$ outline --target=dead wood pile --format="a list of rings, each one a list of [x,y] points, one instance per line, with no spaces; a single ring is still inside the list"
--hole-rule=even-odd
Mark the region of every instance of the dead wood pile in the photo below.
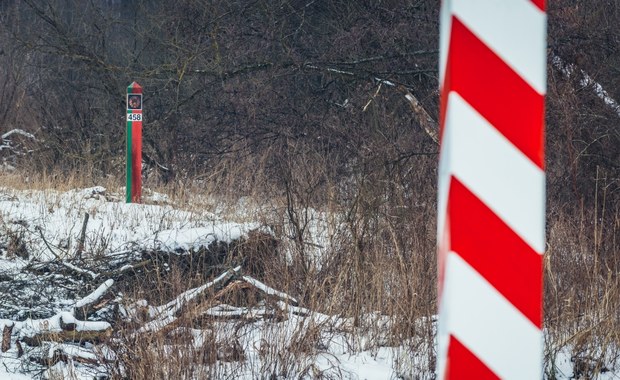
[[[72,261],[59,259],[48,262],[32,262],[15,272],[0,274],[0,293],[4,301],[0,312],[1,350],[3,354],[21,359],[47,369],[59,362],[101,366],[114,358],[101,354],[100,345],[111,345],[120,334],[169,334],[179,327],[205,328],[215,320],[238,320],[255,321],[261,319],[284,320],[289,313],[305,314],[306,310],[299,307],[296,299],[261,282],[265,269],[264,262],[276,255],[277,243],[270,235],[255,232],[244,238],[229,244],[215,242],[202,250],[167,252],[161,251],[129,250],[104,258],[91,259],[85,254]],[[174,277],[184,279],[188,289],[173,295],[174,289],[164,289]],[[136,302],[136,288],[142,288],[145,294],[156,288],[160,293]],[[157,300],[167,300],[158,304]]]

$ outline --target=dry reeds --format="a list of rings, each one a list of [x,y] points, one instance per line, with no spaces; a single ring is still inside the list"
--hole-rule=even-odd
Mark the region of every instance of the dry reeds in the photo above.
[[[436,314],[435,181],[428,174],[434,166],[434,157],[419,157],[413,162],[390,160],[375,156],[351,158],[348,169],[336,175],[328,157],[296,145],[286,152],[269,151],[260,156],[222,157],[210,174],[163,184],[154,178],[144,183],[168,195],[177,208],[214,212],[228,220],[258,221],[268,233],[256,232],[233,248],[229,265],[240,264],[256,278],[298,299],[303,308],[326,317],[320,320],[280,316],[254,331],[246,320],[228,324],[204,318],[204,303],[215,302],[215,292],[193,307],[175,329],[164,334],[135,334],[139,318],[122,328],[111,344],[117,359],[108,368],[113,377],[138,379],[157,378],[233,378],[259,369],[258,378],[278,377],[346,378],[346,374],[317,367],[311,358],[327,354],[331,338],[337,337],[349,353],[394,347],[394,371],[403,376],[431,377],[435,366],[434,331]],[[620,362],[620,262],[619,255],[620,210],[601,189],[596,207],[567,207],[550,202],[548,221],[548,244],[545,259],[545,375],[551,379],[557,376],[559,358],[572,359],[575,375],[593,379]],[[151,305],[163,304],[189,288],[201,285],[206,279],[198,273],[187,274],[186,269],[172,267],[165,277],[155,274],[145,283],[135,282],[132,291],[125,290],[128,303],[145,297]],[[98,182],[90,176],[71,178],[60,183],[54,175],[44,175],[36,179],[38,187],[74,188]],[[33,179],[12,175],[7,185],[18,188],[28,187]]]

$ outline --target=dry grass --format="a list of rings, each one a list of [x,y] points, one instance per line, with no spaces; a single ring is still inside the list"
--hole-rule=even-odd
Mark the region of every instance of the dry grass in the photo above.
[[[260,159],[249,157],[244,161],[222,159],[211,175],[165,184],[152,177],[144,185],[169,196],[177,208],[215,210],[231,219],[257,221],[272,230],[274,240],[254,236],[238,248],[237,258],[245,257],[247,268],[260,280],[299,299],[302,307],[351,322],[346,328],[327,323],[301,327],[285,340],[277,331],[277,323],[270,329],[264,329],[260,351],[261,377],[304,375],[314,378],[339,378],[334,372],[322,373],[307,359],[324,351],[325,332],[349,330],[346,343],[352,351],[375,350],[382,346],[398,347],[397,361],[393,366],[401,373],[417,374],[434,369],[433,336],[436,311],[435,204],[434,182],[425,175],[433,160],[419,162],[424,168],[418,171],[384,167],[376,161],[365,162],[366,174],[353,176],[343,182],[334,182],[326,158],[309,152],[271,167],[267,153]],[[579,211],[551,204],[548,220],[548,245],[545,261],[545,358],[547,378],[556,378],[555,360],[564,349],[571,351],[577,377],[594,378],[620,362],[620,238],[620,209],[608,200],[594,210],[583,207]],[[228,325],[199,319],[200,310],[197,306],[174,334],[132,334],[139,321],[126,325],[112,345],[119,358],[109,369],[117,378],[128,375],[133,379],[170,378],[234,378],[250,368],[257,358],[248,355],[238,343],[248,333],[243,322]],[[42,188],[66,189],[97,185],[117,188],[123,179],[96,181],[91,175],[78,175],[60,180],[58,176],[45,174],[35,177],[4,174],[2,179],[5,186],[21,189]],[[161,304],[204,280],[180,272],[150,283],[144,290],[139,282],[128,299],[141,299],[147,292],[151,304]],[[202,338],[197,338],[193,329],[196,320],[201,320]]]
[[[0,182],[3,187],[19,190],[45,190],[52,189],[58,191],[64,191],[95,186],[101,186],[113,188],[117,188],[124,185],[124,178],[103,177],[95,177],[91,171],[84,169],[66,173],[53,172],[51,173],[46,171],[40,172],[27,171],[21,172],[4,172],[0,171]]]
[[[620,232],[620,226],[617,222],[620,215],[617,210],[606,218],[597,220],[591,211],[581,210],[578,216],[559,211],[556,217],[549,222],[548,247],[546,255],[545,276],[545,326],[547,330],[546,349],[547,372],[550,378],[554,378],[554,360],[557,353],[565,349],[571,350],[575,369],[575,377],[595,378],[620,362],[620,263],[618,241],[617,237]]]

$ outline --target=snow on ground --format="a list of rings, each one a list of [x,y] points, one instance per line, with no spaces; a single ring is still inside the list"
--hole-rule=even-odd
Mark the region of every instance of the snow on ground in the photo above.
[[[162,194],[153,193],[151,198],[147,198],[145,204],[127,204],[121,201],[119,194],[109,194],[105,188],[99,186],[91,188],[70,191],[63,193],[52,191],[16,191],[0,187],[0,221],[6,224],[12,225],[10,229],[24,238],[30,252],[38,252],[40,260],[51,260],[56,255],[61,257],[73,255],[77,248],[85,213],[89,213],[88,228],[85,244],[85,250],[96,254],[108,255],[125,249],[136,244],[145,248],[176,249],[194,249],[204,246],[215,240],[230,241],[259,226],[255,223],[239,223],[227,222],[213,213],[200,209],[191,211],[176,209],[173,206],[150,204],[151,199],[166,199]]]
[[[0,187],[0,228],[7,235],[0,237],[0,283],[9,279],[26,284],[36,281],[36,275],[26,275],[20,270],[36,262],[60,262],[66,266],[74,265],[60,260],[77,255],[84,216],[89,214],[83,250],[91,255],[110,256],[140,248],[170,251],[187,251],[209,246],[214,241],[229,242],[262,227],[259,223],[248,222],[253,202],[243,198],[237,207],[240,222],[224,218],[218,210],[209,211],[202,208],[187,210],[174,207],[166,195],[153,193],[141,204],[125,204],[122,194],[110,192],[101,186],[64,192],[48,191],[18,191]],[[239,278],[267,295],[281,299],[274,305],[265,305],[252,309],[227,305],[215,305],[204,311],[208,316],[244,318],[249,322],[239,325],[222,320],[211,331],[192,329],[193,344],[200,347],[206,342],[206,334],[218,333],[216,340],[237,340],[245,353],[244,364],[234,367],[230,362],[217,362],[222,369],[240,379],[254,379],[260,371],[270,370],[270,363],[287,364],[289,370],[308,379],[317,377],[351,379],[434,379],[429,354],[433,349],[429,342],[408,342],[396,347],[381,343],[382,338],[356,328],[351,320],[317,313],[299,306],[296,299],[249,276]],[[83,322],[76,319],[72,311],[96,300],[115,282],[75,266],[70,269],[91,278],[100,285],[89,294],[79,296],[63,289],[71,287],[60,282],[57,289],[49,286],[15,301],[2,300],[0,307],[0,333],[7,324],[20,336],[33,335],[42,330],[59,331],[61,321],[76,324],[76,330],[107,329],[110,325],[102,321]],[[17,359],[17,348],[13,347],[0,355],[0,379],[26,380],[45,377],[88,379],[105,371],[103,367],[78,365],[75,361],[59,362],[44,373],[27,361]],[[306,241],[315,256],[315,265],[321,265],[321,258],[335,233],[332,225],[337,217],[309,209]],[[159,323],[168,323],[182,306],[211,284],[192,289],[162,307],[137,302],[135,307],[147,307],[153,320],[143,327],[143,331],[160,329]],[[42,355],[51,355],[59,350],[69,355],[97,359],[91,347],[62,343],[52,343],[33,349],[26,354],[33,355],[48,350]],[[316,330],[314,345],[299,350],[294,363],[281,363],[272,347],[289,345]],[[572,379],[575,375],[570,347],[564,347],[555,354],[553,377],[557,379]],[[389,328],[389,316],[367,315],[372,323]],[[258,318],[273,312],[274,307],[288,316],[282,320],[270,320]],[[599,379],[620,379],[620,369],[610,370]],[[47,277],[53,279],[54,273],[46,273]],[[412,351],[409,347],[418,347],[420,351]]]

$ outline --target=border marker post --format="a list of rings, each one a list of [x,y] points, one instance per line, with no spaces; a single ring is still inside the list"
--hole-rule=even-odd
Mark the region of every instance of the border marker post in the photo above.
[[[127,122],[126,126],[127,130],[126,165],[126,203],[141,203],[141,179],[142,157],[142,99],[143,89],[137,82],[133,82],[127,89]]]
[[[439,310],[437,362],[438,379],[536,379],[542,376],[543,343],[542,326],[542,257],[545,247],[544,99],[546,91],[546,24],[545,0],[442,0],[440,16],[440,130],[441,140],[438,195],[438,296]]]

